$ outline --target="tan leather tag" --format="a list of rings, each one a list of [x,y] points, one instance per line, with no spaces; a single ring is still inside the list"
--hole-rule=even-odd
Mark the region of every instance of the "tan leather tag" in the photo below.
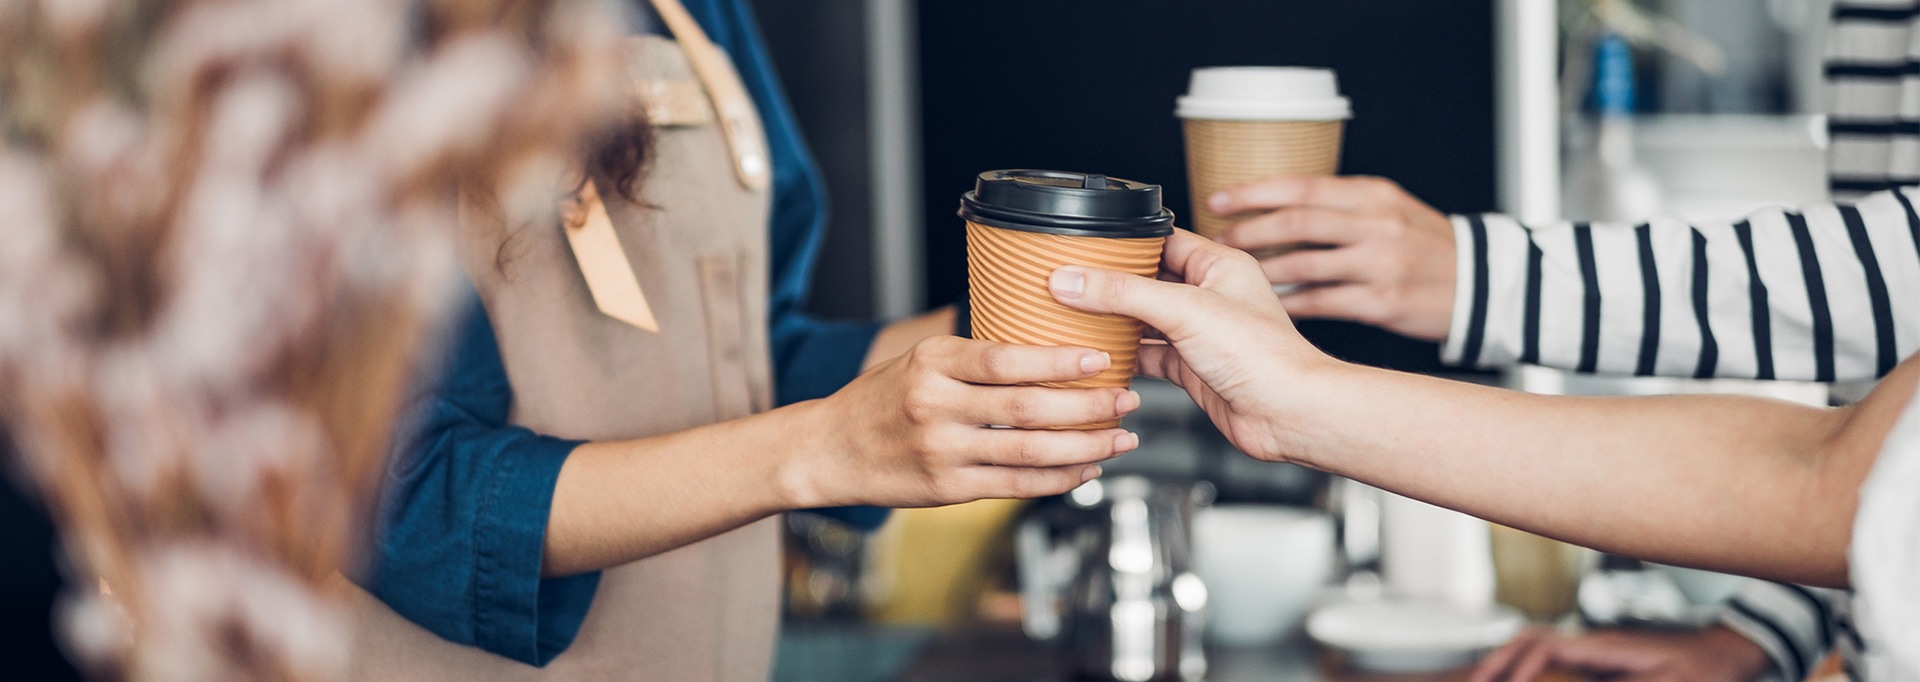
[[[659,333],[659,325],[643,293],[635,273],[620,243],[604,203],[593,182],[589,180],[562,211],[564,229],[578,265],[598,309],[610,316],[647,331]]]

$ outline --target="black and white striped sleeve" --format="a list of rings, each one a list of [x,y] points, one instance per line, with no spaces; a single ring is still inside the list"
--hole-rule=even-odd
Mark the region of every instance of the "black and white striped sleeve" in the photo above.
[[[1845,594],[1839,591],[1754,580],[1726,602],[1716,620],[1761,648],[1773,663],[1775,675],[1773,679],[1793,681],[1806,679],[1836,645],[1835,615],[1845,610]]]
[[[1824,76],[1828,118],[1830,187],[1835,198],[1846,200],[1892,187],[1920,184],[1920,63],[1915,53],[1915,20],[1920,17],[1920,7],[1912,0],[1840,0],[1834,4],[1825,42]]]
[[[1489,368],[1525,363],[1607,374],[1839,381],[1877,378],[1920,347],[1920,220],[1913,188],[1872,194],[1851,205],[1817,204],[1795,210],[1767,208],[1735,221],[1692,223],[1666,217],[1637,225],[1565,222],[1529,227],[1502,215],[1454,216],[1458,260],[1453,320],[1442,358],[1450,364]]]

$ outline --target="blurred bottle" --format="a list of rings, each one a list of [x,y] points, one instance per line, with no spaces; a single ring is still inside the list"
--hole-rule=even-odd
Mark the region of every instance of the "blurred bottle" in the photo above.
[[[1662,193],[1652,175],[1634,159],[1634,116],[1635,86],[1631,51],[1626,41],[1615,33],[1602,36],[1596,47],[1594,73],[1594,98],[1597,114],[1592,147],[1576,155],[1567,180],[1566,207],[1568,217],[1578,220],[1620,221],[1642,221],[1658,213],[1662,204]]]

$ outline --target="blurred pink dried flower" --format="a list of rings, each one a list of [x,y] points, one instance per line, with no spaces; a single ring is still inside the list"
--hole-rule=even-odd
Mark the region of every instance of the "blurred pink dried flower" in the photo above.
[[[103,678],[149,681],[332,680],[344,674],[344,621],[329,582],[354,556],[397,407],[423,333],[437,325],[457,279],[449,250],[461,191],[518,197],[540,180],[526,171],[574,158],[592,134],[621,120],[615,36],[598,0],[0,0],[0,258],[0,411],[67,540],[77,574],[62,622],[84,668]]]

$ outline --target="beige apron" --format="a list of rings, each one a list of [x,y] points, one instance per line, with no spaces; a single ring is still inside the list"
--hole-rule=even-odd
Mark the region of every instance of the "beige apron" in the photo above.
[[[768,410],[771,392],[766,323],[768,192],[738,178],[728,142],[705,98],[674,98],[672,93],[702,92],[682,50],[664,37],[636,37],[635,79],[656,125],[655,146],[637,205],[604,192],[608,214],[660,330],[655,334],[603,314],[596,307],[562,229],[548,223],[500,233],[483,221],[465,221],[460,256],[490,315],[515,396],[511,421],[547,435],[586,440],[628,439],[660,435]],[[764,682],[769,675],[778,619],[777,519],[768,519],[706,541],[605,571],[589,614],[572,647],[541,669],[443,640],[403,618],[363,591],[359,594],[353,680],[637,680],[665,682]],[[757,119],[748,122],[761,150],[765,143]]]

